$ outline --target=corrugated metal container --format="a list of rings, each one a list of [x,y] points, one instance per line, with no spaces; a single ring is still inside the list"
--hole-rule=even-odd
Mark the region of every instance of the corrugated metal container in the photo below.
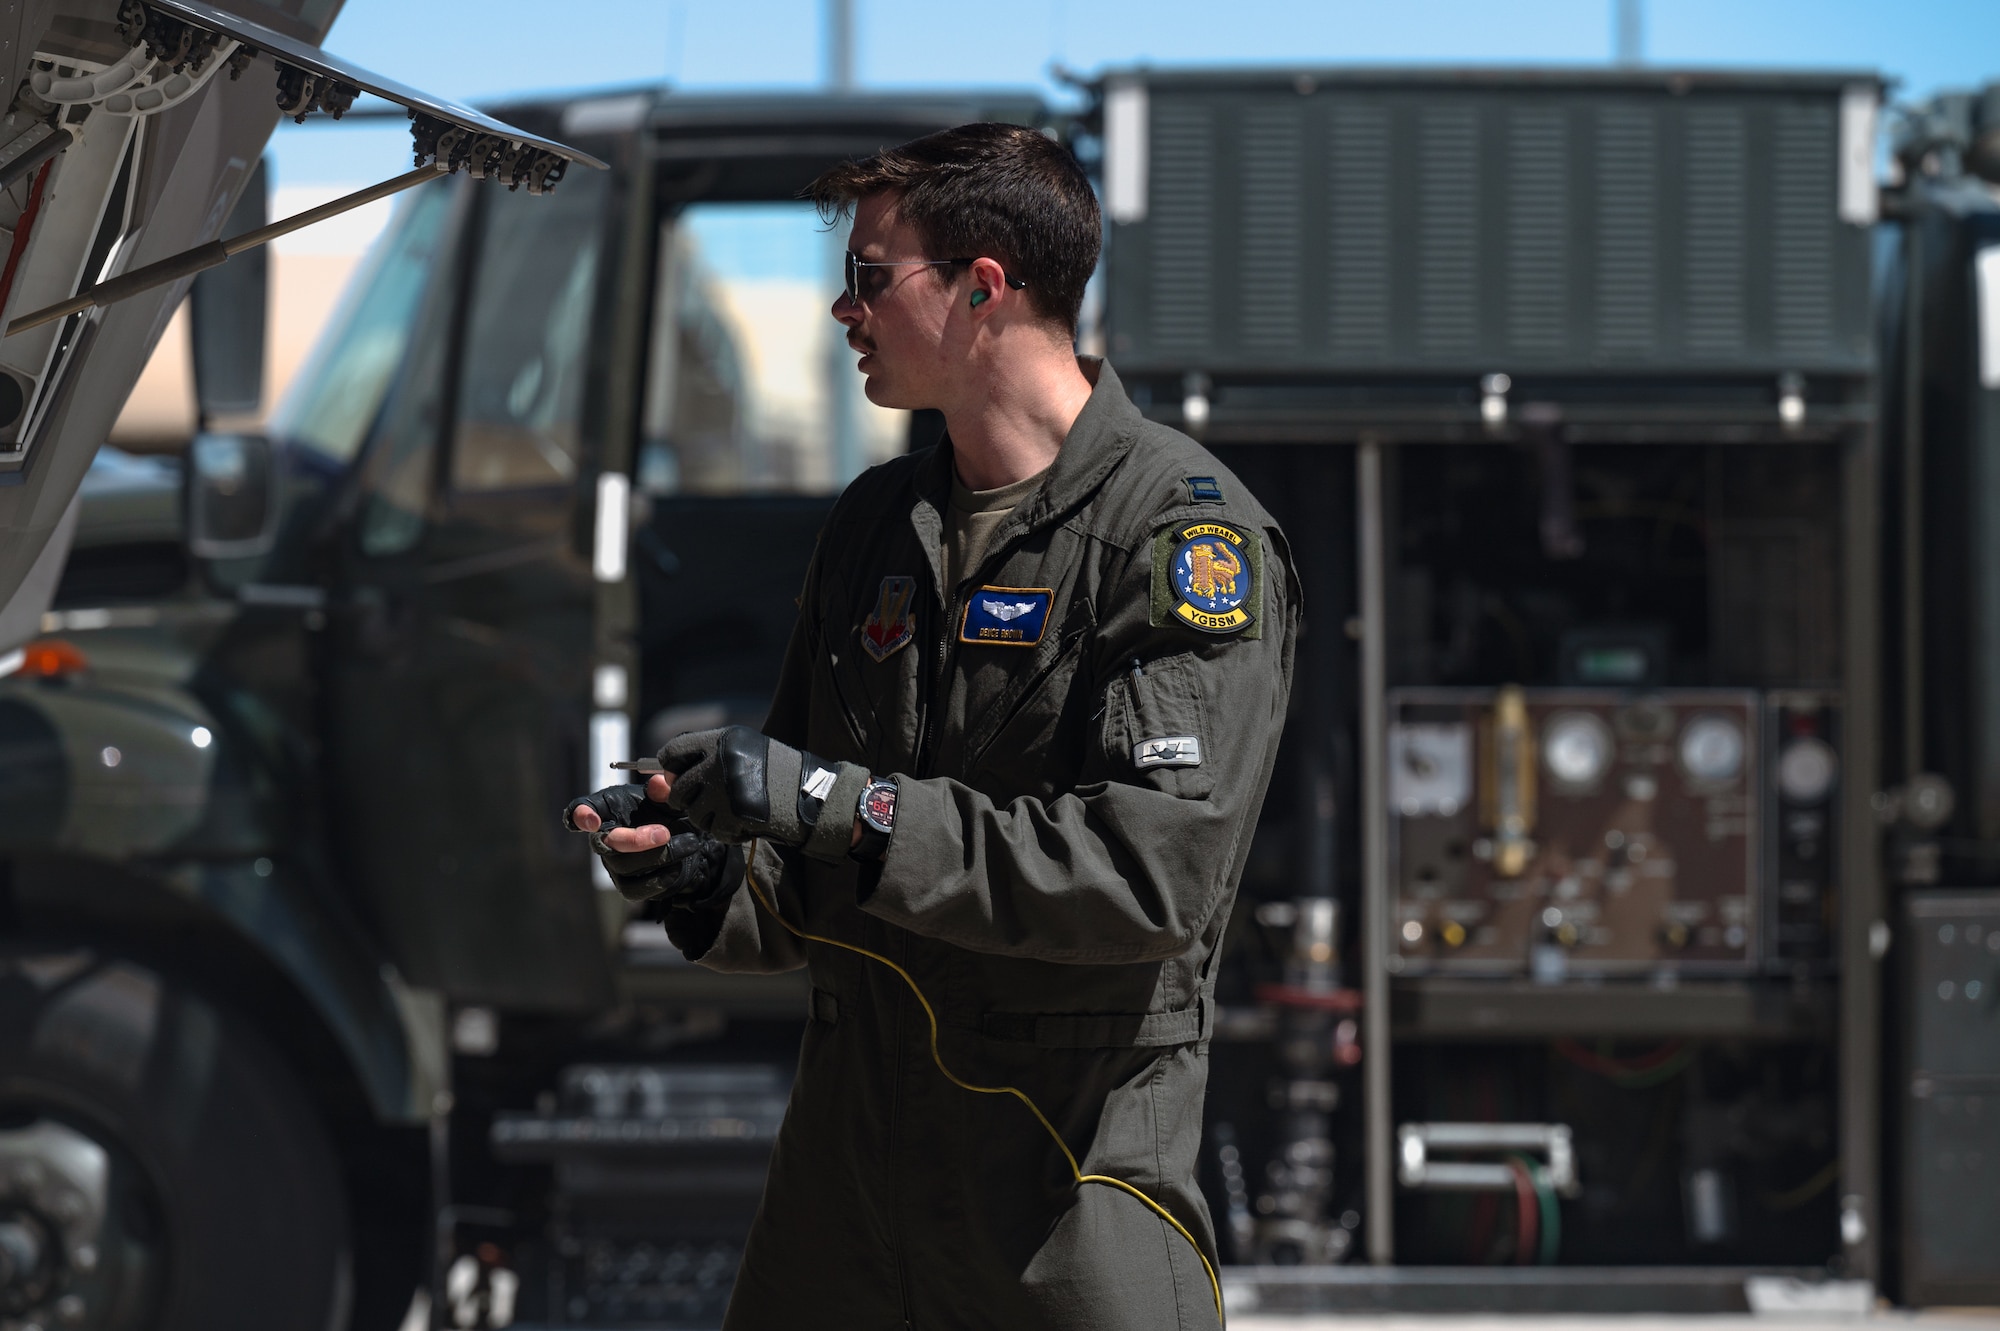
[[[1205,73],[1114,72],[1104,80],[1108,351],[1123,371],[1179,370],[1374,373],[1863,373],[1872,367],[1868,226],[1875,220],[1874,125],[1880,86],[1874,75],[1745,75],[1312,70]]]

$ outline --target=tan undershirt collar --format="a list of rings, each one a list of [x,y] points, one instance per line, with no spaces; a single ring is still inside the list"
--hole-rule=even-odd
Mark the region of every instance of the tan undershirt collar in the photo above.
[[[984,491],[975,491],[966,486],[954,471],[950,503],[946,516],[945,547],[946,588],[953,588],[979,564],[995,531],[1010,511],[1042,484],[1046,471],[1008,485]]]

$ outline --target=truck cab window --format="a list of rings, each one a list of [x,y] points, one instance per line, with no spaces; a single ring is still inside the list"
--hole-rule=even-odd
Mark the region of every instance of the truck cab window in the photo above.
[[[576,476],[582,403],[608,188],[604,173],[573,171],[551,197],[493,191],[486,201],[462,355],[451,470],[453,487],[460,492],[509,490],[568,485]]]
[[[841,328],[828,312],[839,289],[845,226],[829,231],[806,203],[691,205],[662,226],[658,242],[654,303],[636,483],[649,493],[835,492],[867,466],[903,450],[908,434],[908,413],[877,408],[866,400]]]
[[[271,427],[274,436],[341,466],[352,462],[376,421],[397,371],[406,360],[413,328],[442,245],[455,191],[447,181],[416,190],[403,204],[368,258],[275,415]]]

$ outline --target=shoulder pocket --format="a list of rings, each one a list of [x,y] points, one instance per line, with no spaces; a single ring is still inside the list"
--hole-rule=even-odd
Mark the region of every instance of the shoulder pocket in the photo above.
[[[1115,677],[1107,689],[1101,738],[1106,769],[1133,783],[1148,785],[1183,798],[1204,798],[1214,789],[1210,765],[1212,736],[1199,659],[1190,652],[1135,664]]]

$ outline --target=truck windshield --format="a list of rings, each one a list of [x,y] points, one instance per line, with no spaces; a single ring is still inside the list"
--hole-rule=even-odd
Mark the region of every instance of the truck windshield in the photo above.
[[[568,485],[575,475],[605,207],[609,197],[609,173],[576,172],[550,197],[493,191],[486,200],[460,366],[451,467],[453,486],[461,492],[511,490]]]
[[[693,204],[662,228],[658,241],[654,313],[637,481],[649,493],[834,492],[868,466],[905,449],[909,414],[875,407],[863,397],[855,360],[829,310],[840,287],[846,226],[828,231],[809,204]]]
[[[395,373],[405,358],[411,334],[441,244],[454,193],[451,181],[419,187],[404,203],[366,260],[272,420],[272,435],[313,452],[343,467],[354,459],[376,419]]]

